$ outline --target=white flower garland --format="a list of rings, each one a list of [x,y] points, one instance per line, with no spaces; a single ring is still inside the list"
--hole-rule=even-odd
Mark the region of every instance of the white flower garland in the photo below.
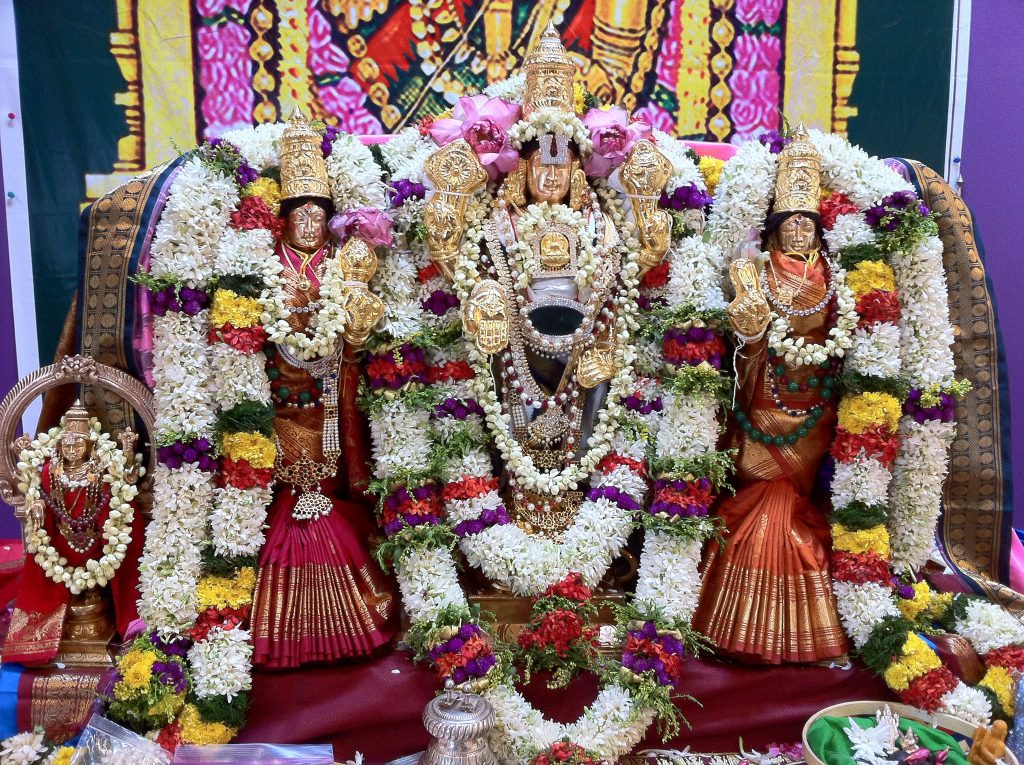
[[[112,579],[123,561],[132,538],[131,531],[135,511],[131,503],[138,493],[137,487],[125,479],[125,456],[108,434],[104,433],[98,420],[90,417],[90,446],[93,451],[93,457],[104,470],[102,481],[108,485],[110,494],[108,515],[103,524],[102,533],[103,544],[101,557],[88,559],[83,566],[69,566],[68,561],[51,543],[51,539],[44,527],[28,524],[26,531],[26,552],[35,556],[35,560],[48,578],[66,587],[73,594],[105,585]],[[38,435],[20,454],[17,467],[19,472],[19,487],[29,504],[42,499],[42,468],[47,461],[51,460],[59,448],[64,426],[60,425]],[[62,491],[61,486],[52,486],[50,491]]]
[[[773,320],[769,334],[768,343],[778,357],[784,357],[786,362],[795,366],[823,364],[833,357],[843,357],[853,343],[852,334],[857,325],[856,301],[851,290],[845,280],[845,271],[838,267],[835,274],[836,287],[835,294],[838,314],[836,324],[831,328],[824,343],[807,343],[803,337],[793,338],[789,336],[792,331],[792,326],[787,315],[780,313]]]
[[[521,149],[523,145],[543,135],[561,135],[574,142],[584,158],[592,152],[593,146],[589,131],[578,116],[554,108],[543,108],[532,112],[529,116],[512,125],[508,132],[510,143],[517,149]]]

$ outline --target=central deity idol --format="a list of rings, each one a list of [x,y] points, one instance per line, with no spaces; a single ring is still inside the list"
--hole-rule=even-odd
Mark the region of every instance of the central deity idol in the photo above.
[[[523,460],[538,470],[551,473],[569,470],[582,457],[616,368],[614,288],[623,262],[619,236],[584,173],[583,162],[591,150],[588,134],[573,110],[573,64],[552,29],[525,61],[526,87],[521,119],[509,132],[520,137],[519,159],[499,185],[481,224],[483,237],[477,275],[465,284],[468,294],[462,308],[463,328],[480,352],[489,356],[492,380],[503,410],[510,422],[510,436]],[[458,282],[458,247],[464,233],[467,201],[489,178],[466,139],[446,144],[426,161],[426,172],[436,189],[425,210],[428,249],[433,260]],[[505,471],[505,490],[514,521],[527,532],[558,538],[572,522],[584,496],[581,485],[557,493],[526,485],[514,469]]]

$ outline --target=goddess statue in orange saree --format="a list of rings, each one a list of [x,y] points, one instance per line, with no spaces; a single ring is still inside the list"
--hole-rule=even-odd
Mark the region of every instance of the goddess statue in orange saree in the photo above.
[[[811,500],[816,476],[833,439],[836,423],[834,387],[841,361],[833,355],[822,363],[792,364],[776,353],[767,336],[768,323],[781,314],[789,320],[788,338],[804,340],[803,347],[824,344],[836,322],[833,268],[820,253],[820,224],[817,219],[818,172],[809,142],[798,145],[799,137],[781,157],[774,212],[765,231],[771,255],[760,268],[750,261],[735,261],[731,271],[738,293],[728,312],[741,344],[736,359],[736,405],[726,433],[726,447],[737,449],[737,493],[721,501],[717,509],[728,529],[725,548],[712,541],[705,556],[700,602],[692,626],[707,636],[723,655],[757,663],[812,662],[842,657],[848,649],[830,583],[828,508]]]

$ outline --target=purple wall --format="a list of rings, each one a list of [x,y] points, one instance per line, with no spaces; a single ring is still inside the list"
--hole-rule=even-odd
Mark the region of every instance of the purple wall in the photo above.
[[[986,266],[993,285],[1008,368],[1013,419],[1012,426],[1015,526],[1024,528],[1024,278],[1024,234],[1021,230],[1021,181],[1024,177],[1024,149],[1020,140],[1024,132],[1024,112],[1020,100],[1024,90],[1024,4],[1019,0],[986,0],[972,3],[970,54],[962,159],[963,195],[971,209],[985,250]]]
[[[14,386],[18,379],[16,346],[12,299],[10,292],[10,269],[7,220],[7,204],[26,204],[26,199],[8,200],[4,186],[2,152],[0,152],[0,360],[0,394],[4,394]],[[20,526],[9,506],[0,501],[0,538],[18,538],[20,534]]]

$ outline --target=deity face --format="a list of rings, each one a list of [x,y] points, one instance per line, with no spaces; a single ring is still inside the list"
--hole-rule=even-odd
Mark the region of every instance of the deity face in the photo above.
[[[66,465],[70,467],[76,467],[84,462],[89,449],[89,441],[87,437],[78,433],[64,433],[61,438],[60,443],[61,455]]]
[[[816,249],[818,245],[817,238],[817,227],[815,221],[810,217],[801,213],[797,213],[785,219],[779,226],[775,233],[775,237],[779,247],[783,252],[802,253],[807,253]]]
[[[532,202],[547,202],[551,204],[558,204],[563,202],[569,193],[570,187],[572,166],[570,162],[563,165],[546,165],[542,163],[542,158],[539,149],[532,151],[528,158],[527,175],[527,186]]]
[[[320,206],[312,202],[307,202],[292,210],[287,214],[286,239],[291,246],[301,251],[307,252],[314,252],[324,245],[328,238],[328,217],[326,211]]]

